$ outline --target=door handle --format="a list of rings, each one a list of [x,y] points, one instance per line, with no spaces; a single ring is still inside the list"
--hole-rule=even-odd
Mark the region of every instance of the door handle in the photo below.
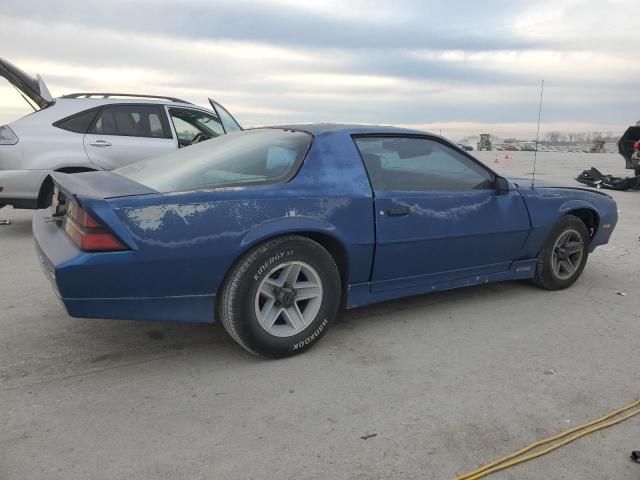
[[[399,207],[397,208],[392,208],[387,210],[388,215],[391,216],[397,216],[408,215],[410,212],[410,207]]]
[[[97,147],[108,147],[112,145],[110,142],[103,140],[97,140],[95,141],[90,143],[90,145]]]

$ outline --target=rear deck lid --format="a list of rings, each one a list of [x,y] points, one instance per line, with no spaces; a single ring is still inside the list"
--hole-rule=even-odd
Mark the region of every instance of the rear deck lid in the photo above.
[[[54,100],[42,78],[37,74],[35,78],[29,75],[11,63],[4,59],[0,58],[0,76],[4,77],[22,93],[26,97],[30,98],[41,110],[53,104]]]
[[[68,196],[75,196],[77,195],[104,199],[138,195],[155,194],[159,192],[120,175],[107,171],[98,171],[96,172],[91,172],[68,174],[57,172],[52,173],[52,177],[59,190],[63,191]]]

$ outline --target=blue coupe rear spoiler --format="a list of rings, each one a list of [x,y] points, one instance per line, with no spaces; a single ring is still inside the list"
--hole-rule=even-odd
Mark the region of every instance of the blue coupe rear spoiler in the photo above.
[[[108,171],[99,171],[95,172],[89,172],[69,174],[57,172],[52,173],[53,180],[60,190],[69,196],[74,196],[78,195],[104,199],[129,196],[140,195],[154,194],[158,192],[148,187],[116,174]]]

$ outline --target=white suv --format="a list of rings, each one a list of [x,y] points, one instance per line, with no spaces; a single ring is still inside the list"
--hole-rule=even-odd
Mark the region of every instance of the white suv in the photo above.
[[[36,111],[8,125],[0,126],[0,206],[11,205],[15,208],[45,208],[50,204],[53,188],[49,175],[52,171],[74,173],[95,170],[111,170],[147,158],[241,129],[231,114],[210,98],[212,110],[202,108],[177,98],[142,95],[103,93],[76,93],[53,99],[40,76],[32,77],[5,60],[0,59],[0,74],[15,86]]]

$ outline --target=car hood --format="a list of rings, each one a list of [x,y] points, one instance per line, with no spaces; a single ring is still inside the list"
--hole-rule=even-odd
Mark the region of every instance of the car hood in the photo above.
[[[549,188],[573,190],[584,191],[611,197],[608,194],[597,189],[581,187],[572,185],[565,184],[561,182],[555,182],[535,179],[534,188]],[[519,187],[529,187],[531,184],[531,177],[508,177],[508,179]]]

